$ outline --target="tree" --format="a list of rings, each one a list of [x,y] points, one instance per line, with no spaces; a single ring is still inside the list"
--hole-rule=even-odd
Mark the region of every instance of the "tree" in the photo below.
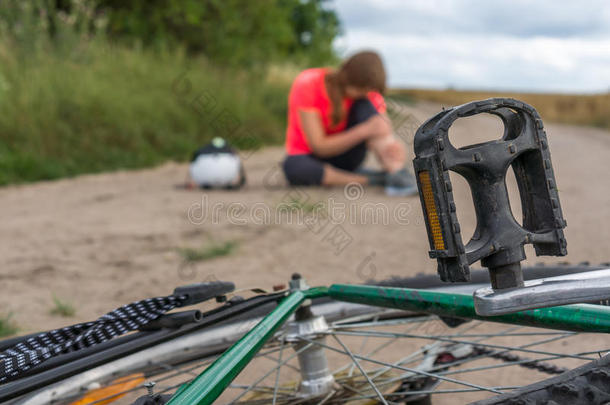
[[[216,63],[232,65],[250,65],[263,63],[272,60],[283,60],[294,58],[314,63],[328,62],[336,58],[331,44],[339,32],[339,21],[334,11],[326,9],[323,0],[261,0],[255,1],[233,0],[137,0],[126,2],[119,0],[99,0],[98,10],[108,16],[108,34],[115,39],[140,43],[146,46],[167,46],[182,45],[190,52],[204,54]]]

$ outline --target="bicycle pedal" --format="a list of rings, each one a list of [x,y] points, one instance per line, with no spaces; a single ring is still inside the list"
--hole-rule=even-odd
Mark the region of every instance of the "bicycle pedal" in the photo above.
[[[429,257],[437,259],[439,275],[443,281],[456,282],[469,281],[469,265],[480,260],[483,266],[489,268],[494,289],[518,287],[522,279],[520,269],[515,268],[496,278],[497,271],[525,260],[524,244],[533,244],[537,255],[565,256],[567,252],[563,229],[566,225],[561,208],[546,135],[541,118],[533,107],[513,99],[496,98],[465,104],[441,112],[427,121],[418,129],[414,139],[415,158],[413,162],[430,246]],[[457,148],[450,142],[449,129],[457,119],[484,113],[498,116],[504,123],[504,134],[501,139]],[[467,243],[463,241],[449,172],[453,172],[467,180],[472,195],[477,224],[474,235]],[[523,214],[523,224],[518,223],[512,214],[505,178],[509,168],[513,171],[519,190]]]
[[[526,281],[524,287],[495,290],[489,287],[479,289],[473,293],[475,309],[478,315],[485,316],[501,315],[518,311],[578,303],[594,303],[606,300],[610,289],[610,268],[594,271]]]

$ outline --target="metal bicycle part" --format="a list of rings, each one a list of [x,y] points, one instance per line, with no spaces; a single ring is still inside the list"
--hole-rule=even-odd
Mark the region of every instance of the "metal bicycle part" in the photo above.
[[[330,322],[327,330],[318,326],[297,329],[298,333],[287,324],[261,352],[251,365],[250,379],[236,380],[218,403],[231,404],[278,404],[319,403],[326,399],[325,404],[381,402],[390,403],[409,403],[434,395],[460,395],[464,401],[512,391],[514,386],[509,383],[491,385],[482,383],[476,373],[500,372],[509,366],[523,371],[522,381],[528,383],[532,377],[539,379],[547,374],[562,372],[562,368],[554,368],[553,362],[569,360],[583,362],[594,357],[590,354],[556,351],[571,347],[561,343],[579,339],[579,334],[514,327],[488,328],[494,324],[474,322],[450,329],[434,317],[422,315],[382,319],[369,312]],[[70,403],[83,394],[82,387],[91,388],[105,376],[110,380],[126,373],[165,365],[165,373],[177,375],[182,372],[181,378],[188,380],[202,367],[206,367],[214,359],[213,350],[220,351],[258,320],[253,319],[236,325],[228,325],[160,345],[75,377],[64,384],[56,384],[18,404],[55,404]],[[317,392],[302,384],[314,380],[312,372],[319,359],[308,359],[309,367],[303,371],[300,355],[313,348],[328,357],[325,361],[335,384]],[[156,382],[155,393],[163,395],[177,387],[171,379],[153,374],[146,379]],[[181,356],[192,357],[199,350],[196,362],[181,362],[170,368],[169,362]],[[384,397],[382,402],[370,381]],[[323,304],[332,314],[337,310]],[[517,341],[507,346],[506,339]],[[608,350],[607,344],[596,350]],[[119,400],[119,405],[132,403]],[[289,344],[289,334],[295,341]],[[314,308],[316,318],[319,308]],[[71,391],[64,390],[68,384]]]
[[[526,281],[524,287],[507,289],[499,292],[490,288],[483,288],[476,290],[473,296],[477,313],[484,316],[499,315],[527,309],[534,307],[550,307],[568,304],[588,302],[602,302],[610,299],[610,268],[583,273],[552,277],[541,279]]]
[[[237,380],[228,388],[230,396],[219,399],[219,403],[232,403],[231,396],[241,396],[235,403],[258,404],[319,403],[326,399],[325,404],[379,400],[370,380],[388,403],[424,401],[431,395],[459,395],[463,398],[474,399],[512,390],[509,382],[502,386],[481,384],[478,378],[469,378],[468,373],[500,372],[506,367],[517,367],[527,373],[520,383],[540,380],[545,374],[562,372],[564,361],[587,361],[592,355],[569,349],[568,341],[578,342],[580,335],[567,332],[515,327],[500,327],[491,323],[474,321],[453,327],[433,316],[384,310],[379,308],[331,301],[311,306],[311,312],[298,310],[293,320],[288,322],[259,353],[244,374],[253,378],[244,383]],[[112,386],[117,377],[129,377],[143,371],[148,383],[156,382],[155,395],[165,396],[183,382],[191,379],[246,331],[250,330],[259,318],[246,318],[235,323],[204,329],[136,353],[52,385],[13,402],[30,404],[71,403],[97,387]],[[397,286],[412,284],[422,287],[442,288],[430,278],[422,277],[426,285],[394,279],[382,283]],[[330,368],[334,383],[315,387],[316,378],[327,376]],[[599,345],[590,344],[586,350],[605,352],[609,347],[598,339]],[[145,391],[146,383],[128,390],[127,394]],[[465,285],[445,285],[444,290],[464,289]],[[481,391],[479,397],[463,397]],[[346,362],[344,366],[336,367],[341,358]],[[531,270],[545,273],[544,267]],[[476,271],[473,278],[478,279],[480,274]],[[121,404],[129,404],[126,396]],[[268,379],[255,382],[266,375]],[[598,335],[587,335],[591,339]]]
[[[473,102],[442,111],[422,125],[416,133],[414,165],[431,248],[430,256],[437,259],[439,276],[445,281],[467,281],[469,277],[469,265],[477,261],[489,269],[492,289],[495,293],[489,300],[501,297],[504,290],[524,287],[523,274],[520,262],[525,259],[524,244],[533,244],[537,255],[567,255],[566,240],[563,232],[566,222],[563,218],[547,140],[542,121],[534,108],[517,100],[501,98]],[[449,128],[457,119],[486,112],[498,116],[504,124],[504,135],[500,139],[455,149],[449,139]],[[449,171],[454,171],[466,179],[472,193],[477,223],[474,235],[464,246],[460,225],[457,219]],[[519,190],[523,215],[523,226],[518,223],[512,215],[505,179],[508,168],[513,169]],[[535,298],[529,300],[528,309],[542,306]],[[487,306],[487,314],[496,314],[492,306]]]
[[[235,303],[230,302],[216,309],[206,312],[205,317],[199,322],[176,329],[164,329],[156,331],[148,331],[127,335],[81,350],[64,354],[58,357],[52,358],[38,366],[28,370],[23,377],[11,383],[0,385],[0,403],[32,391],[41,387],[46,387],[57,381],[65,380],[69,377],[103,364],[166,341],[172,340],[195,331],[209,328],[213,325],[230,320],[234,322],[244,319],[255,310],[259,316],[273,308],[268,305],[276,301],[282,294],[276,293],[260,296],[256,296],[241,302]],[[8,347],[12,346],[23,338],[9,339]]]
[[[167,405],[209,405],[222,398],[235,381],[236,376],[242,376],[253,355],[263,348],[264,343],[273,342],[273,334],[280,330],[288,315],[298,310],[308,299],[326,296],[342,301],[413,311],[431,312],[443,316],[450,315],[465,318],[476,318],[472,297],[466,295],[401,288],[334,284],[329,287],[317,287],[304,290],[295,289],[270,313],[241,339],[194,379],[180,389]],[[351,349],[343,340],[345,336],[424,338],[464,345],[468,348],[474,343],[460,340],[446,339],[433,333],[416,334],[384,333],[380,329],[365,334],[333,331],[333,337],[342,348],[334,348],[329,345],[324,345],[328,350],[348,356],[362,375],[361,385],[373,390],[370,396],[363,396],[362,390],[356,390],[358,395],[355,399],[350,392],[347,401],[371,398],[387,404],[386,396],[415,394],[411,391],[398,393],[382,391],[360,362],[369,362],[381,366],[384,371],[372,370],[375,377],[390,369],[405,371],[411,376],[431,378],[494,393],[511,390],[517,386],[486,386],[476,382],[461,381],[422,369],[403,366],[405,360],[399,360],[397,364],[366,357]],[[556,313],[549,309],[493,318],[493,321],[503,322],[520,325],[527,324],[545,328],[608,333],[610,329],[610,311],[605,307],[590,305],[558,308]],[[274,388],[266,387],[273,392],[273,403],[295,403],[293,397],[297,391],[294,385],[288,386],[278,385],[280,368],[284,363],[282,359],[282,345],[277,366],[247,387],[255,386],[277,370]],[[454,355],[462,351],[448,349],[447,358],[440,357],[436,360],[444,365],[448,359],[452,366],[454,361],[470,360],[468,353],[480,351],[480,343],[475,343],[471,351],[466,350],[466,359]],[[321,404],[336,399],[334,391],[326,397],[314,399]],[[284,396],[277,398],[278,389],[287,390],[288,402],[284,402]],[[321,345],[315,340],[300,336],[302,340],[312,345]],[[576,355],[567,355],[571,358],[581,358],[587,351]],[[341,403],[346,403],[345,392],[340,392]],[[593,341],[589,337],[586,349],[591,349]],[[464,324],[450,322],[446,325],[459,326]],[[231,403],[241,398],[246,394],[239,394]],[[538,360],[528,360],[524,364],[533,364]],[[539,370],[550,370],[555,369],[544,366]],[[401,353],[409,351],[401,345]],[[374,322],[372,327],[378,327],[380,323]],[[383,385],[397,380],[392,378]],[[491,369],[485,366],[476,370]],[[452,303],[458,307],[452,310]],[[550,349],[552,345],[547,345],[545,349]],[[482,353],[489,354],[485,348]],[[429,353],[425,347],[423,353]],[[401,397],[400,402],[406,401]],[[475,370],[469,369],[467,373]]]
[[[288,323],[286,327],[287,331],[284,338],[285,342],[295,342],[294,350],[297,354],[301,378],[297,396],[305,398],[312,397],[316,397],[330,393],[334,389],[335,380],[329,368],[324,346],[326,339],[325,333],[329,332],[329,327],[324,317],[311,315],[303,319],[297,319]],[[320,345],[310,345],[299,340],[303,335],[320,343]]]
[[[548,346],[549,342],[575,341],[579,335],[560,333],[532,332],[528,329],[506,328],[489,330],[480,323],[463,325],[455,329],[439,329],[441,324],[427,316],[382,320],[348,319],[329,325],[330,329],[326,334],[326,342],[306,336],[289,346],[284,343],[281,360],[279,354],[282,350],[282,335],[278,334],[253,362],[250,380],[236,381],[229,387],[228,398],[220,399],[217,403],[232,403],[233,399],[245,392],[235,403],[252,404],[267,404],[319,403],[326,397],[332,403],[375,401],[377,395],[357,366],[359,364],[384,397],[386,403],[407,402],[432,395],[480,395],[474,398],[486,397],[498,392],[509,392],[511,384],[495,385],[482,384],[479,378],[469,378],[468,373],[501,371],[506,367],[520,368],[525,365],[525,375],[539,379],[546,374],[556,372],[549,364],[563,353],[555,351],[558,346]],[[186,336],[181,341],[164,343],[165,354],[151,349],[125,359],[121,364],[107,365],[104,370],[109,379],[125,366],[162,365],[166,359],[173,359],[186,349],[223,340],[221,330],[217,329],[216,339],[206,340],[213,335],[193,336],[188,344]],[[307,345],[336,358],[327,360],[336,384],[331,391],[305,391],[303,385],[310,370],[305,372],[298,363],[283,362],[300,352]],[[193,365],[187,363],[165,370],[170,374],[184,371],[181,382],[193,378],[194,366],[205,367],[213,360],[213,356],[201,358]],[[155,392],[163,395],[172,387],[177,388],[173,381],[163,376],[150,375],[148,380],[157,382]],[[501,345],[502,339],[520,339],[528,340],[508,346]],[[39,395],[23,403],[46,404]],[[275,390],[276,366],[282,363],[279,382]],[[81,387],[95,387],[95,380],[81,381]],[[384,347],[387,356],[371,354],[379,347]],[[419,346],[408,347],[407,342],[420,338]],[[334,341],[335,337],[350,349],[346,350]],[[298,369],[297,377],[291,377],[292,366]],[[364,350],[354,339],[369,344]],[[77,385],[73,385],[72,392],[82,394]],[[593,356],[576,352],[584,360]],[[56,386],[46,392],[57,392],[62,386]],[[62,404],[57,394],[53,403]],[[344,361],[337,363],[337,355],[341,355]],[[68,402],[79,398],[67,396]]]
[[[239,321],[225,325],[195,331],[191,333],[129,355],[55,383],[9,402],[10,404],[33,405],[61,403],[61,398],[69,398],[70,402],[88,389],[102,381],[111,381],[118,375],[153,369],[160,364],[176,362],[180,364],[190,360],[204,358],[221,353],[261,320],[260,316],[250,319]],[[334,320],[356,317],[369,314],[373,311],[377,313],[384,312],[387,316],[401,311],[391,311],[369,307],[362,305],[331,302],[316,306],[316,312],[325,319]]]
[[[273,309],[279,296],[275,295],[257,296],[241,302],[233,303],[226,309],[226,305],[206,313],[201,321],[193,325],[181,327],[177,329],[165,329],[157,331],[140,333],[125,336],[80,351],[68,353],[52,359],[32,369],[22,378],[12,383],[0,385],[0,402],[4,402],[40,388],[48,386],[58,381],[63,381],[74,375],[156,345],[166,341],[172,341],[181,336],[194,333],[198,330],[209,329],[220,322],[236,322],[242,320],[261,317]],[[421,288],[431,290],[449,290],[458,293],[471,294],[475,290],[489,284],[489,274],[484,270],[474,270],[471,275],[471,283],[449,284],[441,282],[435,275],[420,275],[410,278],[393,278],[381,281],[369,280],[367,284],[401,287]],[[526,278],[542,278],[558,274],[574,274],[604,268],[587,264],[571,265],[565,263],[552,266],[535,266],[526,269]],[[5,348],[13,346],[17,342],[23,340],[22,336],[1,341],[0,346]],[[319,307],[323,303],[329,303],[328,299],[314,300],[315,307]],[[294,282],[300,284],[303,280]]]

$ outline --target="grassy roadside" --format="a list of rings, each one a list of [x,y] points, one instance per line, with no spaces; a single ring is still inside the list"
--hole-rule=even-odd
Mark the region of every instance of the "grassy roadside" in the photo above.
[[[239,148],[254,148],[264,145],[282,143],[284,135],[287,93],[292,79],[300,69],[290,65],[274,65],[264,71],[221,69],[202,57],[189,57],[181,49],[147,50],[112,45],[102,38],[85,41],[63,41],[61,48],[42,42],[29,47],[16,47],[0,41],[0,185],[67,177],[85,173],[147,167],[169,160],[186,161],[195,149],[216,136],[223,136]],[[425,100],[451,105],[501,95],[521,99],[535,106],[546,121],[610,128],[610,94],[591,95],[507,94],[484,92],[417,90],[392,90],[389,95],[401,102]]]
[[[90,41],[67,48],[40,47],[25,51],[0,43],[0,185],[56,178],[110,170],[151,166],[169,159],[186,161],[192,151],[215,136],[224,136],[237,147],[254,148],[264,144],[273,144],[282,142],[285,124],[287,84],[283,81],[268,81],[266,73],[219,69],[200,57],[187,57],[181,50],[149,51],[112,46],[103,41]]]
[[[545,121],[577,125],[593,126],[603,128],[610,129],[610,92],[603,94],[582,95],[558,94],[515,93],[495,92],[415,89],[396,89],[391,92],[393,96],[409,100],[423,100],[435,102],[448,106],[459,105],[474,100],[480,100],[493,97],[509,97],[521,100],[535,107]]]

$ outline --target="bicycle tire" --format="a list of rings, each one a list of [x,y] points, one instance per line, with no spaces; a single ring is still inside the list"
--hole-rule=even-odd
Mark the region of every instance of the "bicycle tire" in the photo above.
[[[511,405],[560,404],[581,405],[604,404],[610,403],[610,354],[601,358],[552,378],[538,382],[522,388],[515,392],[476,402],[471,405]]]

